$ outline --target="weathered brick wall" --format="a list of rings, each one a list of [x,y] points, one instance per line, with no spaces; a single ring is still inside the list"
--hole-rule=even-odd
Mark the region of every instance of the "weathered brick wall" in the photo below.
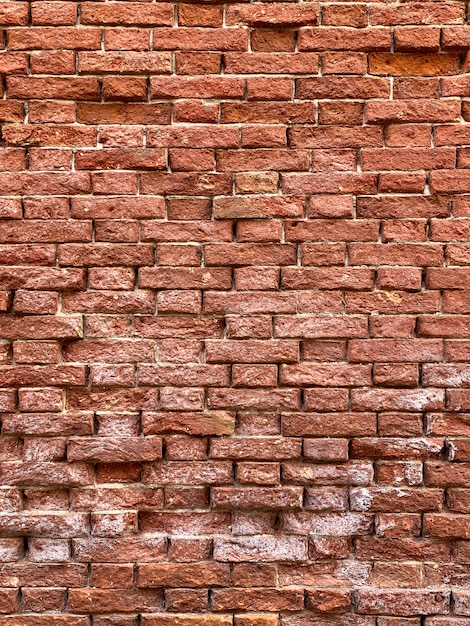
[[[420,626],[467,626],[470,621],[470,149],[470,77],[466,53],[470,43],[466,1],[415,1],[225,3],[0,1],[1,50],[0,249],[0,420],[0,626]]]

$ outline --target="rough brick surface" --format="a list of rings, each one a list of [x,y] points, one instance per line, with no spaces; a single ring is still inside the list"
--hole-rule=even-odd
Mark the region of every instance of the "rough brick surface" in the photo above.
[[[470,614],[470,30],[467,1],[459,0],[238,0],[138,1],[0,0],[0,556],[0,626],[468,626]]]

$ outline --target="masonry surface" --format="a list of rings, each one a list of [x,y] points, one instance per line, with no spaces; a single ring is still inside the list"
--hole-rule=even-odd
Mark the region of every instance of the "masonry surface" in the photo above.
[[[0,1],[0,423],[0,626],[422,626],[468,626],[470,622],[470,142],[470,30],[466,1],[272,2],[86,2]]]

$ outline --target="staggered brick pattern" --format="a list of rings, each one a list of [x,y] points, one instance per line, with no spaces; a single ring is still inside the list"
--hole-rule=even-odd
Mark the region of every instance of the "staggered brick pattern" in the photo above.
[[[218,2],[1,1],[0,298],[0,484],[0,626],[420,626],[467,626],[470,622],[470,78],[467,1]]]

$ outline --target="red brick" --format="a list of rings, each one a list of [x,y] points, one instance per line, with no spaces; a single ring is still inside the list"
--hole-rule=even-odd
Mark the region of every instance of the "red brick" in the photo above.
[[[218,50],[223,51],[240,50],[244,51],[247,49],[248,37],[248,32],[244,29],[233,29],[186,27],[181,27],[177,29],[171,28],[158,28],[158,36],[154,43],[154,50]]]
[[[228,435],[233,434],[235,424],[233,415],[229,413],[218,412],[206,413],[197,413],[185,412],[181,413],[169,412],[152,413],[146,412],[142,418],[144,434],[182,433],[193,435]]]
[[[372,311],[381,314],[399,313],[403,314],[418,313],[425,311],[431,314],[439,310],[439,294],[436,290],[422,293],[408,293],[405,291],[384,291],[368,294],[364,294],[346,293],[346,309],[348,313],[363,313]],[[393,320],[388,323],[393,324]]]
[[[10,101],[6,100],[8,101],[3,101],[0,107],[0,118],[1,122],[19,122],[24,121],[24,103],[19,101]]]
[[[302,242],[311,240],[316,241],[375,241],[378,236],[379,223],[374,220],[343,220],[339,223],[338,220],[316,219],[314,221],[304,222],[300,221],[292,222],[286,222],[285,227],[287,241],[300,241]],[[312,210],[312,202],[310,205],[310,214]]]
[[[93,605],[93,609],[95,613],[121,612],[125,613],[146,612],[157,610],[163,607],[163,602],[161,594],[146,590],[127,590],[125,599],[122,594],[122,590],[113,590],[85,589],[71,589],[69,596],[69,606],[71,610],[77,613],[87,613],[91,602]]]
[[[101,41],[101,33],[99,28],[82,28],[79,33],[75,27],[45,26],[26,29],[22,28],[13,28],[9,29],[9,47],[13,50],[29,50],[56,49],[99,50]]]
[[[157,438],[147,439],[143,442],[138,439],[130,439],[128,438],[124,440],[108,438],[103,438],[96,441],[83,439],[69,441],[67,457],[69,461],[95,461],[105,462],[110,461],[117,462],[148,461],[153,461],[161,458],[161,439]]]
[[[227,23],[229,26],[239,24],[246,24],[256,26],[268,26],[274,24],[288,26],[314,24],[318,22],[319,5],[316,3],[306,3],[305,6],[299,7],[294,5],[276,6],[261,3],[257,3],[253,6],[244,5],[236,6],[229,6],[227,13]]]
[[[408,6],[388,7],[382,4],[372,7],[371,16],[371,24],[395,24],[393,25],[406,24],[458,24],[462,23],[463,17],[463,8],[459,5],[435,5],[429,2],[411,2]]]
[[[403,170],[436,169],[446,169],[455,165],[455,151],[449,148],[411,148],[407,150],[407,158],[405,159],[400,149],[367,149],[362,152],[361,157],[362,166],[364,170]]]
[[[381,538],[388,538],[407,537],[412,536],[416,537],[420,535],[421,529],[421,516],[417,514],[402,514],[385,513],[377,515],[377,536]],[[381,565],[383,568],[383,572],[386,573],[389,565],[385,563]],[[393,569],[395,569],[394,565],[392,565]]]
[[[145,172],[140,175],[141,181],[141,190],[143,194],[181,195],[186,195],[190,193],[203,196],[211,195],[212,196],[227,193],[230,186],[231,180],[230,176],[222,173],[218,174],[179,173],[157,172]]]
[[[35,2],[31,8],[32,24],[45,25],[74,25],[76,21],[76,7],[71,2],[60,2],[56,3],[46,2]]]
[[[434,514],[430,513],[424,516],[424,527],[423,534],[427,537],[449,537],[468,538],[470,531],[466,517],[458,514],[444,514],[440,513]]]
[[[62,74],[75,74],[75,55],[74,51],[58,51],[52,50],[50,51],[42,51],[35,54],[31,57],[31,68],[33,74],[53,74],[57,75]]]
[[[351,603],[351,599],[349,590],[321,589],[316,589],[307,591],[306,607],[320,614],[339,613],[345,613],[350,609]]]
[[[433,361],[440,361],[443,357],[443,342],[439,340],[419,340],[412,342],[405,340],[381,339],[373,339],[369,340],[353,340],[349,342],[349,360],[353,362],[368,362],[373,361],[378,362],[415,362],[422,361],[426,362]]]
[[[316,266],[335,265],[341,264],[344,260],[346,251],[346,246],[342,243],[318,243],[307,243],[302,245],[302,251],[301,255],[302,265],[312,265]],[[312,205],[309,209],[312,210]]]
[[[209,484],[226,484],[231,482],[233,473],[231,463],[197,462],[183,464],[178,461],[168,461],[146,469],[148,470],[144,472],[143,479],[144,484],[185,485],[196,485],[202,482]],[[192,471],[188,474],[188,469]]]
[[[283,415],[282,422],[282,431],[285,436],[304,436],[323,437],[328,436],[343,437],[352,436],[352,434],[358,432],[362,435],[373,435],[376,431],[376,419],[373,413],[360,412],[356,414],[352,413],[287,413]]]
[[[327,194],[337,194],[341,192],[356,194],[368,194],[376,192],[377,182],[377,177],[373,174],[358,172],[336,173],[331,173],[326,180],[323,173],[297,173],[287,174],[283,176],[282,189],[284,193],[313,193],[314,191]]]
[[[89,175],[84,172],[64,172],[42,172],[23,173],[4,173],[0,174],[0,180],[3,186],[2,192],[6,195],[13,193],[21,193],[27,195],[54,195],[66,192],[72,195],[76,195],[82,193],[88,193],[90,190],[90,182]],[[17,225],[18,231],[22,229]],[[44,230],[48,227],[43,225]],[[73,223],[69,225],[73,228]]]
[[[356,50],[360,51],[379,50],[389,50],[391,42],[390,31],[385,28],[372,28],[364,30],[358,30],[354,28],[345,28],[347,27],[335,28],[328,27],[319,29],[309,28],[301,28],[299,35],[299,50],[306,50],[324,51],[337,50]]]
[[[146,5],[141,5],[137,3],[129,3],[123,7],[118,4],[103,5],[97,2],[85,2],[82,8],[81,17],[81,23],[86,24],[106,24],[133,25],[168,26],[173,24],[173,8],[171,4],[163,3],[154,6]]]
[[[305,512],[299,513],[284,513],[281,522],[281,529],[289,534],[303,535],[307,535],[311,532],[321,535],[331,534],[337,536],[362,535],[366,535],[370,533],[372,519],[370,516],[356,513],[332,514],[326,517],[320,514]]]
[[[188,4],[182,4],[178,6],[178,24],[182,26],[221,26],[223,21],[222,16],[222,7],[218,6],[195,7],[194,5]]]
[[[213,487],[211,490],[211,503],[212,507],[221,509],[234,508],[238,510],[257,508],[258,509],[299,509],[302,507],[303,489],[298,487],[273,487],[269,488],[253,487],[236,488],[232,487]]]
[[[250,41],[251,39],[251,49],[256,52],[291,51],[295,50],[296,45],[295,38],[295,31],[282,28],[276,28],[263,27],[259,28],[254,28],[251,32]]]
[[[7,86],[10,97],[22,99],[34,98],[37,99],[63,99],[86,100],[99,100],[99,86],[97,80],[93,78],[77,78],[57,77],[45,79],[41,77],[11,77],[7,79]]]
[[[403,459],[414,458],[418,459],[432,457],[438,457],[442,451],[443,447],[443,440],[435,439],[415,439],[383,438],[376,438],[364,439],[354,444],[351,455],[355,458],[364,456],[376,458],[380,457],[384,459]]]
[[[296,82],[296,97],[300,99],[306,99],[327,98],[331,99],[340,98],[362,99],[375,98],[387,98],[389,91],[389,85],[387,80],[370,77],[321,77],[317,78],[299,78]]]
[[[280,125],[273,125],[259,128],[259,126],[249,124],[242,127],[241,132],[241,145],[248,148],[271,147],[282,147],[287,145],[287,133],[285,128]],[[273,172],[261,174],[265,176],[274,176],[278,173]],[[239,175],[235,178],[239,179],[243,178],[243,175]],[[251,176],[260,175],[259,173]]]
[[[206,313],[239,313],[243,314],[262,313],[285,313],[294,312],[296,308],[296,298],[291,294],[272,294],[265,292],[249,292],[242,294],[238,294],[219,292],[208,292],[205,301],[204,309]]]
[[[77,121],[87,124],[120,124],[124,123],[130,125],[152,123],[164,124],[170,122],[170,106],[164,103],[154,104],[126,103],[87,103],[77,103]]]
[[[470,613],[466,583],[470,461],[469,295],[468,290],[470,216],[468,65],[465,2],[287,2],[119,3],[48,1],[0,3],[0,66],[5,100],[0,104],[4,148],[0,157],[0,326],[1,498],[1,626],[138,626],[279,626],[405,626],[418,626],[422,615],[431,626],[460,626]]]
[[[439,592],[428,590],[389,590],[369,589],[365,588],[357,591],[357,609],[359,613],[378,614],[385,612],[389,614],[404,616],[408,617],[430,612],[435,613],[447,613],[450,599],[450,594],[447,592]]]
[[[114,538],[105,542],[101,539],[88,538],[82,539],[74,539],[73,544],[73,553],[77,562],[86,562],[90,560],[99,563],[112,563],[129,562],[129,559],[144,562],[159,562],[166,552],[166,545],[164,540],[161,536],[152,538],[137,538],[127,537],[124,539]]]
[[[222,342],[210,341],[206,341],[206,354],[207,362],[211,363],[234,362],[245,363],[257,362],[255,363],[268,362],[295,362],[299,359],[298,350],[298,343],[291,341],[280,341],[273,340],[266,342],[245,341],[241,342],[221,341]]]
[[[296,74],[315,74],[318,68],[319,55],[315,53],[307,53],[273,52],[240,53],[230,52],[225,55],[225,69],[226,73],[231,74],[243,73],[244,74],[278,74],[294,72]],[[267,98],[263,95],[262,100],[281,99],[276,96]]]
[[[460,102],[453,100],[442,101],[422,99],[424,100],[404,100],[400,102],[374,102],[366,103],[365,114],[365,122],[374,123],[411,122],[446,122],[457,121],[460,115]]]
[[[350,53],[342,52],[324,52],[322,55],[322,72],[324,75],[331,74],[361,74],[366,73],[367,65],[367,54],[360,52],[354,52]]]
[[[276,463],[259,463],[243,462],[237,464],[236,470],[237,478],[240,483],[246,484],[275,485],[280,482],[280,464]]]
[[[165,591],[165,602],[170,611],[184,611],[199,612],[208,608],[208,595],[206,590],[202,589],[186,589],[182,590],[178,589],[169,589]],[[166,616],[170,623],[172,620],[179,619],[172,616]],[[219,618],[214,615],[214,619],[216,620]],[[162,615],[162,619],[166,618]],[[188,618],[191,622],[191,617]]]
[[[309,364],[302,364],[298,365],[281,365],[280,370],[280,380],[281,384],[302,386],[306,385],[329,386],[367,386],[371,384],[371,366],[328,365],[317,365],[314,370]]]
[[[28,7],[27,3],[23,2],[19,2],[14,5],[10,6],[11,5],[2,6],[0,12],[0,24],[3,26],[9,26],[20,25],[24,26],[28,24]]]
[[[410,54],[398,53],[377,53],[369,55],[369,73],[376,75],[409,76],[437,76],[458,74],[460,71],[460,59],[459,55],[453,54]],[[430,46],[438,48],[439,42],[437,30],[437,43],[435,38]],[[421,45],[421,39],[418,31],[417,36],[418,46],[423,45],[426,49],[427,41]],[[404,41],[397,49],[406,49],[407,45]]]
[[[125,53],[109,52],[80,52],[78,56],[79,70],[82,73],[90,73],[94,72],[105,73],[138,73],[142,72],[159,73],[170,73],[171,67],[171,57],[169,53],[163,52],[129,52]]]
[[[228,383],[228,365],[189,365],[185,366],[165,365],[151,365],[143,364],[138,367],[138,377],[141,384],[150,385],[202,386],[211,384],[215,386],[222,387]]]
[[[307,585],[311,587],[318,585],[336,587],[346,584],[358,584],[362,585],[370,579],[370,573],[369,566],[361,563],[355,563],[348,572],[342,571],[342,565],[341,561],[334,560],[329,563],[315,563],[307,565],[297,564],[283,564],[279,566],[279,576],[281,584],[292,585]],[[315,547],[320,551],[324,550],[325,556],[329,549],[338,548],[338,558],[342,551],[340,547],[342,543],[341,539],[327,539],[323,542],[317,541]],[[333,521],[341,522],[341,516],[335,516]],[[316,516],[310,515],[312,519],[320,519]]]
[[[230,626],[231,622],[229,617],[213,615],[191,615],[187,614],[171,615],[161,613],[163,614],[145,615],[142,617],[143,621],[142,622],[143,626],[196,626],[196,624],[200,624],[202,626]],[[190,593],[189,590],[184,590],[188,597]]]
[[[357,204],[357,209],[358,217],[381,218],[402,218],[411,217],[415,218],[426,217],[447,217],[449,214],[449,202],[447,196],[386,196],[372,197],[359,198]]]
[[[280,539],[272,537],[255,537],[251,538],[218,538],[215,540],[214,553],[216,559],[222,561],[236,562],[245,561],[251,562],[262,561],[274,561],[280,558],[283,560],[296,561],[303,560],[306,555],[306,545],[304,540],[292,537],[288,537]]]
[[[220,171],[248,171],[269,169],[273,169],[281,171],[287,171],[298,170],[296,171],[308,170],[309,166],[309,154],[305,151],[283,150],[246,150],[242,151],[217,151],[217,169]]]
[[[175,122],[196,122],[203,123],[216,122],[218,117],[218,105],[211,103],[207,103],[203,101],[191,100],[183,100],[175,103],[173,109]],[[192,68],[189,69],[188,73],[192,73]],[[186,53],[190,55],[194,53]]]
[[[279,244],[241,244],[208,244],[204,246],[205,262],[207,266],[254,265],[260,265],[264,266],[275,265],[290,265],[294,264],[296,256],[295,246]],[[210,288],[217,288],[217,285],[206,285]]]
[[[323,338],[348,337],[362,337],[366,336],[366,319],[358,317],[345,319],[339,317],[335,319],[330,317],[326,318],[319,316],[306,319],[297,319],[293,317],[279,317],[275,319],[275,337]]]
[[[419,509],[421,511],[441,511],[443,504],[443,490],[435,489],[408,489],[385,487],[367,487],[365,488],[355,488],[351,489],[351,510],[366,511],[380,511],[413,512]]]
[[[265,610],[280,611],[296,611],[303,607],[303,591],[294,589],[293,590],[285,589],[270,588],[256,589],[232,589],[228,588],[221,590],[214,590],[212,597],[212,605],[214,609],[219,611],[247,609],[261,611]]]
[[[285,217],[303,217],[305,209],[305,201],[299,198],[289,197],[290,198],[272,197],[266,200],[252,197],[242,198],[238,197],[234,198],[227,198],[214,199],[213,217],[220,219],[229,218],[256,218]]]
[[[398,561],[415,560],[419,559],[430,560],[441,560],[445,561],[449,559],[449,544],[446,542],[437,542],[423,539],[419,540],[407,538],[403,539],[390,539],[360,538],[358,546],[358,554],[360,559],[366,559],[377,558],[378,560],[391,559]]]
[[[290,483],[300,484],[331,485],[369,485],[372,479],[372,466],[368,463],[362,463],[352,462],[336,465],[317,465],[284,463],[282,468],[286,481]],[[345,494],[343,490],[330,491],[329,495],[324,489],[319,495],[319,499],[315,498],[314,490],[310,490],[307,494],[310,501],[309,510],[345,510],[344,506]],[[322,498],[326,498],[322,503]]]
[[[151,564],[139,566],[138,579],[138,586],[146,588],[167,586],[170,587],[196,587],[209,585],[224,586],[230,583],[230,573],[228,567],[222,564],[208,562],[204,563],[194,564],[189,571],[186,565],[172,564]]]
[[[278,268],[266,267],[261,268],[249,267],[245,267],[241,268],[236,268],[234,271],[235,285],[240,291],[257,289],[262,290],[272,290],[278,288],[280,272]]]
[[[367,25],[367,7],[361,4],[355,6],[353,5],[341,4],[337,6],[331,5],[323,6],[322,17],[322,24],[338,26],[343,25],[358,27],[363,27]]]
[[[415,193],[423,192],[426,182],[426,178],[425,174],[415,173],[404,174],[399,172],[389,172],[391,173],[379,174],[379,192],[384,193],[404,192]]]
[[[429,125],[413,124],[391,124],[385,128],[385,138],[387,146],[431,146],[431,129]],[[439,137],[439,133],[441,132],[441,128],[436,129],[436,137]],[[436,145],[442,145],[438,139],[436,141]],[[449,128],[444,126],[442,129]]]
[[[210,77],[208,76],[204,78],[192,77],[152,77],[150,80],[150,91],[152,99],[179,98],[241,99],[243,97],[244,87],[244,81],[238,78],[226,77]]]
[[[314,104],[309,102],[289,103],[281,103],[275,102],[259,103],[255,102],[249,103],[238,103],[222,102],[220,106],[221,112],[220,121],[223,123],[248,123],[269,124],[306,123],[312,120],[315,113]]]
[[[56,339],[77,338],[82,336],[82,320],[79,316],[47,317],[38,318],[34,317],[8,317],[6,316],[1,318],[3,335],[15,339]]]
[[[413,52],[416,50],[430,51],[434,52],[439,50],[440,40],[440,29],[436,27],[397,26],[394,31],[395,50],[400,51]],[[443,29],[444,32],[448,29]]]
[[[375,384],[391,387],[397,386],[400,387],[417,387],[419,380],[419,368],[417,364],[409,364],[397,363],[395,364],[386,363],[374,365],[373,380]]]
[[[33,124],[52,122],[73,123],[75,120],[75,103],[68,101],[37,101],[30,104],[29,111],[29,121]],[[11,119],[7,121],[21,121],[12,119]]]
[[[465,27],[459,26],[445,26],[442,30],[442,45],[444,49],[448,49],[466,47],[469,41],[467,37],[468,34]]]

